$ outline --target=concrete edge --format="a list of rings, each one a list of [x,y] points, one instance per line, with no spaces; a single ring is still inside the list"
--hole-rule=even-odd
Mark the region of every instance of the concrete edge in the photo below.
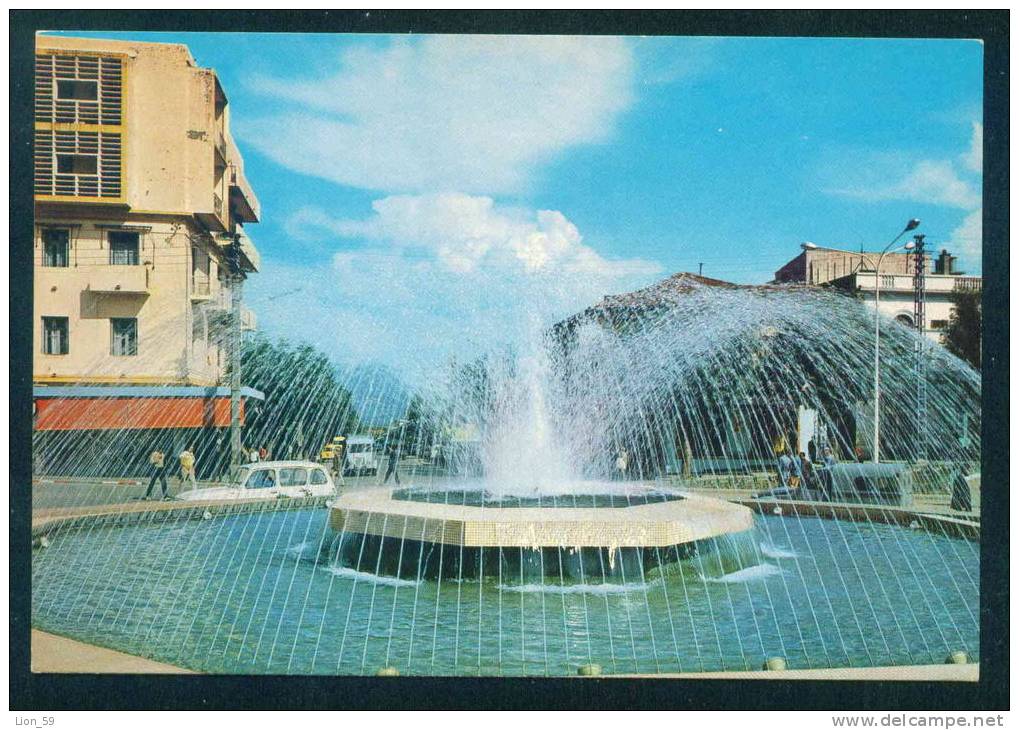
[[[654,674],[608,674],[599,676],[606,679],[621,678],[660,679],[688,679],[793,680],[854,681],[932,681],[979,682],[979,663],[966,664],[920,665],[810,669],[799,669],[776,671],[730,671]]]

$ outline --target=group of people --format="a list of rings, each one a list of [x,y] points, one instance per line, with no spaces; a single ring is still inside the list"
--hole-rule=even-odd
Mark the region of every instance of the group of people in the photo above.
[[[248,463],[256,463],[260,461],[269,461],[270,453],[266,446],[262,446],[257,448],[253,447],[245,450]]]
[[[143,500],[149,500],[157,481],[161,483],[162,499],[169,500],[168,487],[166,475],[169,467],[166,454],[157,447],[150,453],[149,460],[151,471],[151,478]],[[193,488],[197,488],[196,471],[196,458],[191,446],[184,449],[178,456],[181,486],[189,481]]]
[[[778,459],[778,474],[781,487],[792,489],[815,490],[821,492],[822,497],[826,497],[831,491],[831,470],[837,462],[830,447],[826,446],[822,449],[821,464],[816,467],[814,461],[808,453],[800,451],[794,459],[786,449],[782,451]]]

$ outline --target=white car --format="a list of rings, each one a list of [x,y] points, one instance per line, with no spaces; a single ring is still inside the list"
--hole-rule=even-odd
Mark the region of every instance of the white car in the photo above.
[[[305,461],[268,461],[243,465],[238,471],[236,479],[230,484],[186,491],[177,495],[176,499],[188,501],[262,499],[332,496],[336,493],[335,485],[328,471],[321,465]]]

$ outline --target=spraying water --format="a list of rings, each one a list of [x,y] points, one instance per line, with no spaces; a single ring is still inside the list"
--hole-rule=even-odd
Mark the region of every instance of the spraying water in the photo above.
[[[582,661],[597,661],[617,672],[755,667],[765,656],[784,655],[794,667],[940,662],[947,649],[978,650],[979,560],[974,544],[939,534],[872,521],[823,520],[794,513],[757,518],[755,529],[686,549],[528,550],[472,556],[445,543],[418,539],[375,514],[379,538],[344,530],[337,541],[347,559],[339,561],[324,510],[297,510],[277,499],[244,513],[193,521],[189,513],[166,511],[164,521],[112,528],[96,517],[61,523],[34,562],[33,621],[41,627],[208,671],[362,673],[387,663],[412,673],[563,674]],[[812,500],[857,498],[890,514],[919,500],[947,501],[958,478],[976,471],[980,455],[980,373],[891,320],[881,326],[881,417],[879,453],[873,453],[873,312],[853,299],[810,288],[716,286],[683,276],[639,292],[612,298],[560,323],[536,320],[527,341],[479,353],[474,361],[413,364],[418,380],[396,384],[390,376],[373,383],[369,367],[339,369],[309,349],[254,339],[244,354],[245,381],[266,395],[247,415],[246,443],[266,443],[273,454],[315,459],[336,434],[371,433],[378,452],[397,453],[403,499],[491,509],[562,507],[605,513],[697,492],[746,497],[793,481]],[[96,432],[50,427],[36,431],[37,476],[83,478],[81,483],[37,490],[36,510],[129,513],[122,479],[145,479],[147,452],[168,434],[134,427]],[[205,426],[174,437],[195,445],[200,480],[227,479],[228,448],[221,427]],[[381,486],[385,464],[377,476],[346,476],[340,491]],[[849,470],[859,462],[880,464],[873,474]],[[916,406],[921,384],[926,404],[923,421]],[[397,401],[406,404],[401,418],[387,416]],[[810,470],[829,460],[842,470]]]

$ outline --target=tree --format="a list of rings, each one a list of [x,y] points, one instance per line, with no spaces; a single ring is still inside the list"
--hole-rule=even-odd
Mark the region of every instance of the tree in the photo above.
[[[974,367],[979,369],[981,365],[981,325],[982,317],[980,292],[972,291],[955,291],[951,298],[953,307],[949,322],[942,335],[942,342],[951,353],[970,363]]]
[[[325,354],[306,344],[294,345],[283,340],[273,341],[262,335],[257,334],[245,340],[242,352],[242,369],[245,384],[265,393],[265,401],[247,412],[243,439],[247,446],[268,446],[275,458],[314,457],[323,445],[335,435],[359,430],[358,417],[348,391],[340,381],[335,367]]]

